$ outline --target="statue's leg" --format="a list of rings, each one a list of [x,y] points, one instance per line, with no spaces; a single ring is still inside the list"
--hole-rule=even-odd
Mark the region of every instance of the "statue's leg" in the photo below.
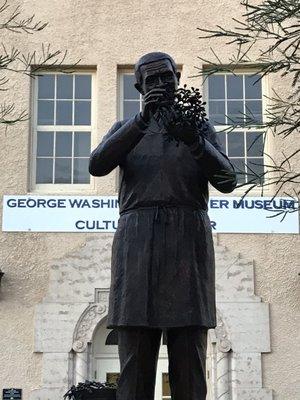
[[[167,330],[167,338],[169,361],[169,378],[172,396],[172,400],[205,400],[207,391],[206,382],[206,362],[207,340],[207,329],[194,326],[189,327],[173,328]]]
[[[123,327],[118,329],[118,339],[119,353],[121,372],[118,384],[117,395],[117,400],[154,400],[155,380],[158,355],[162,331],[159,329],[145,328]]]

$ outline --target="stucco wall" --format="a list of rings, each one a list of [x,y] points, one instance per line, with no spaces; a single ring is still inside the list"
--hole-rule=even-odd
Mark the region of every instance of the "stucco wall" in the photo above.
[[[33,0],[20,2],[26,16],[35,13],[38,20],[49,21],[49,27],[35,35],[8,35],[5,41],[17,45],[24,53],[40,48],[41,42],[50,42],[53,49],[68,49],[68,60],[75,61],[81,58],[81,65],[91,65],[97,67],[97,142],[116,119],[117,99],[117,65],[132,65],[141,54],[156,50],[169,52],[183,67],[182,81],[199,86],[200,80],[186,78],[195,73],[194,65],[200,65],[197,55],[206,57],[212,41],[199,41],[197,27],[213,28],[217,24],[230,26],[230,18],[241,13],[238,0],[222,1],[169,0],[165,1],[132,0],[128,1],[106,0],[85,2],[76,0],[62,1]],[[83,245],[89,234],[15,233],[2,233],[0,237],[1,245],[1,261],[0,266],[5,273],[0,294],[0,338],[1,343],[0,362],[0,387],[23,387],[24,399],[28,399],[29,391],[38,387],[41,381],[41,355],[33,352],[33,327],[34,308],[45,296],[49,283],[49,266],[54,258],[60,258]],[[219,235],[220,242],[255,260],[256,280],[256,294],[271,305],[271,340],[272,352],[263,356],[263,374],[264,386],[274,389],[274,400],[297,400],[300,392],[300,350],[296,340],[300,325],[299,256],[299,237],[294,235],[225,235]],[[30,187],[28,168],[30,163],[30,121],[1,131],[0,166],[1,194],[27,194]],[[12,90],[5,94],[5,100],[15,102],[17,109],[30,108],[30,79],[21,75],[14,75]],[[115,194],[115,172],[96,180],[95,194],[104,195]],[[283,143],[273,142],[271,147],[276,155],[279,148],[287,151],[295,146],[293,139],[286,139]],[[229,48],[219,44],[218,54],[222,60],[226,60]],[[269,85],[285,92],[284,84],[279,87],[277,79],[270,79]]]

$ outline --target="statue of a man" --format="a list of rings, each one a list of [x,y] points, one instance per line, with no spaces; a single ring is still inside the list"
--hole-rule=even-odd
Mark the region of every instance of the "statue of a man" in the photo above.
[[[154,400],[156,368],[162,331],[166,332],[169,361],[169,376],[172,400],[201,400],[206,398],[206,373],[205,368],[207,337],[207,330],[216,326],[214,249],[210,221],[207,214],[208,192],[208,182],[223,193],[231,192],[236,185],[233,167],[221,148],[215,130],[208,122],[205,131],[189,126],[176,128],[166,123],[165,132],[179,139],[179,143],[168,139],[154,115],[164,101],[166,107],[172,107],[172,97],[178,86],[180,75],[172,58],[168,54],[157,52],[144,55],[135,65],[136,88],[143,96],[143,111],[130,119],[115,123],[91,155],[89,169],[93,176],[103,176],[120,166],[120,181],[119,196],[120,216],[112,247],[112,273],[109,304],[108,328],[118,328],[118,341],[121,370],[117,393],[117,400]]]

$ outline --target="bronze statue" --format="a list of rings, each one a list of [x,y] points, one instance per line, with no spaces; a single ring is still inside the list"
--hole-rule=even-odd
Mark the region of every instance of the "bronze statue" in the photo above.
[[[155,116],[161,107],[172,112],[172,104],[180,77],[173,59],[168,54],[157,52],[144,55],[135,65],[136,89],[144,96],[143,111],[130,119],[116,122],[90,156],[89,172],[96,177],[106,175],[116,167],[120,166],[120,181],[119,196],[120,216],[112,247],[112,275],[109,304],[108,328],[117,328],[121,371],[117,394],[117,400],[153,400],[154,396],[156,367],[162,331],[166,332],[169,360],[169,375],[172,400],[204,400],[206,396],[205,362],[206,354],[207,330],[216,326],[214,250],[210,222],[207,212],[208,194],[208,182],[223,193],[231,192],[236,186],[234,170],[218,141],[216,131],[207,121],[203,129],[190,125],[173,125],[167,111],[163,129]],[[166,133],[180,141],[166,140]]]

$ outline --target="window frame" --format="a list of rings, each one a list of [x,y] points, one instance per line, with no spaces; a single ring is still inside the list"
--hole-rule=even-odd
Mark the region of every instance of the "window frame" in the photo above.
[[[134,66],[130,67],[118,68],[117,72],[118,76],[117,85],[117,114],[118,120],[124,120],[124,83],[123,76],[127,74],[134,74]],[[266,98],[269,94],[269,80],[266,76],[261,79],[261,89],[262,111],[262,121],[265,122],[265,111],[268,103]],[[266,129],[260,128],[244,128],[239,130],[254,132],[265,132],[265,142],[263,159],[263,163],[266,163],[265,153],[270,154],[271,146],[269,135],[266,131]],[[203,99],[206,103],[207,114],[209,115],[208,83],[208,79],[205,79],[205,76],[202,76],[202,83],[201,81]],[[249,75],[260,72],[257,68],[243,67],[236,69],[235,73]],[[228,194],[224,193],[222,195],[226,196],[239,195],[245,193],[245,187],[241,187]],[[119,168],[117,168],[115,183],[115,191],[118,192],[119,186]],[[251,192],[252,195],[261,195],[261,187],[257,185]],[[211,185],[210,186],[210,193],[213,195],[220,195],[220,192]],[[217,125],[213,127],[219,132],[230,125]],[[271,187],[269,186],[263,189],[265,194],[271,193]],[[142,97],[140,94],[140,110],[142,106]],[[221,75],[226,74],[230,75],[230,72],[220,72]],[[182,72],[182,67],[178,69]],[[246,140],[244,145],[246,146]],[[267,169],[265,166],[265,172]],[[205,69],[204,65],[203,69]]]
[[[124,83],[123,76],[126,75],[134,75],[134,68],[132,65],[132,68],[118,68],[118,89],[117,94],[118,98],[117,105],[117,117],[119,121],[124,120]],[[140,112],[142,109],[142,96],[140,93],[140,101],[139,99],[140,105]],[[132,100],[128,99],[127,101],[135,101],[137,100]]]
[[[269,82],[268,77],[264,76],[261,80],[261,89],[262,111],[262,122],[265,123],[266,113],[266,109],[268,104],[269,88]],[[266,154],[270,154],[271,148],[270,136],[266,129],[267,128],[252,128],[246,127],[235,130],[238,131],[261,132],[264,133],[264,137],[265,141],[263,152],[263,163],[266,164]],[[208,80],[204,74],[202,77],[202,89],[203,99],[206,103],[206,112],[209,117],[209,108],[208,85]],[[235,70],[235,74],[251,75],[256,73],[259,74],[259,69],[252,67],[240,67]],[[225,196],[239,195],[244,193],[247,187],[248,187],[246,182],[244,186],[236,189],[231,193],[228,194],[224,193],[222,194]],[[251,195],[257,196],[257,195],[261,196],[262,186],[257,186],[251,190]],[[231,125],[213,125],[216,131],[219,132]],[[213,195],[217,195],[221,193],[211,185],[210,185],[210,193]],[[264,194],[269,194],[271,191],[271,186],[263,187]],[[232,75],[232,73],[226,71],[225,71],[214,74],[215,75]],[[265,165],[264,172],[268,171],[268,169]],[[202,66],[204,71],[208,67]],[[244,146],[246,146],[246,142],[245,140]],[[228,142],[227,147],[228,149]]]
[[[124,106],[123,108],[124,100],[124,83],[123,76],[126,75],[134,75],[134,66],[130,66],[126,67],[118,67],[117,70],[117,120],[120,121],[124,120]],[[120,169],[119,166],[116,169],[114,183],[114,189],[117,194],[119,191],[119,183],[120,185],[119,178]],[[141,111],[142,103],[142,96],[140,93],[140,109]],[[134,101],[136,100],[131,100]]]
[[[93,176],[90,176],[90,183],[83,184],[71,183],[48,183],[46,184],[36,183],[37,144],[37,136],[38,126],[37,122],[38,100],[38,79],[37,77],[32,80],[31,91],[31,123],[30,130],[31,134],[30,157],[29,193],[41,193],[45,194],[47,193],[64,194],[68,193],[73,194],[79,192],[91,193],[95,192],[95,180]],[[96,112],[97,108],[96,99],[96,75],[97,71],[96,68],[83,69],[77,68],[70,75],[91,75],[91,125],[65,125],[58,129],[58,131],[73,131],[76,126],[76,130],[81,132],[86,131],[91,132],[91,152],[94,145],[96,130]],[[39,73],[43,75],[66,75],[66,74],[56,69],[49,68],[40,71]],[[43,125],[43,131],[55,131],[55,125],[51,126]]]

